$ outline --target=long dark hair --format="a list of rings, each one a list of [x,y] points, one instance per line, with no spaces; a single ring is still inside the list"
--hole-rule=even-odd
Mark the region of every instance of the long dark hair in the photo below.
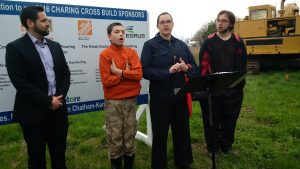
[[[233,30],[236,19],[234,14],[230,11],[226,10],[221,10],[223,11],[220,11],[217,17],[218,19],[220,15],[226,14],[228,16],[230,24],[232,25],[228,27],[229,31],[232,31]]]

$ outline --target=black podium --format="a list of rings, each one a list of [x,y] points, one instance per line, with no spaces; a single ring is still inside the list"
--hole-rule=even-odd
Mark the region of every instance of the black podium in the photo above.
[[[200,97],[205,97],[208,99],[209,111],[209,125],[213,133],[213,122],[212,101],[212,95],[217,91],[232,88],[239,84],[240,83],[244,80],[247,74],[247,72],[219,72],[210,75],[197,77],[189,79],[189,81],[183,85],[183,87],[178,90],[175,91],[176,95],[182,95],[188,92],[192,92],[193,93],[203,95]],[[212,150],[212,154],[211,158],[212,162],[212,169],[216,169],[215,156],[215,151],[213,147]],[[212,133],[213,136],[215,135]]]

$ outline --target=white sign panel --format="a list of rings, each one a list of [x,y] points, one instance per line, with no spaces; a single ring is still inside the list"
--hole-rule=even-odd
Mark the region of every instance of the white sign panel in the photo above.
[[[26,6],[39,5],[43,6],[48,16],[51,20],[52,25],[50,35],[47,37],[60,43],[64,52],[66,58],[71,72],[71,86],[66,100],[68,105],[68,110],[70,114],[75,114],[102,110],[104,106],[103,93],[101,81],[99,73],[99,55],[102,50],[110,45],[107,35],[106,27],[113,22],[118,22],[122,23],[126,30],[126,37],[125,44],[130,47],[135,48],[140,56],[144,42],[149,38],[149,33],[148,16],[147,11],[139,10],[109,8],[82,6],[41,3],[35,3],[11,1],[0,1],[0,20],[1,24],[0,31],[1,36],[0,41],[0,125],[12,123],[13,107],[15,95],[15,89],[11,83],[6,70],[5,59],[6,44],[22,36],[26,33],[21,26],[19,18],[20,11]],[[138,104],[143,104],[148,102],[148,97],[147,92],[148,82],[143,80],[141,94],[138,98]]]

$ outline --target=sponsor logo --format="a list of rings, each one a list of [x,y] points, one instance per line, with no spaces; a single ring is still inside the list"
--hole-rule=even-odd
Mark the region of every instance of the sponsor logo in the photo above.
[[[92,21],[88,20],[78,20],[78,35],[89,36],[93,35],[92,34]]]
[[[126,34],[126,38],[133,38],[138,39],[147,37],[146,36],[146,34],[143,34],[135,33],[134,26],[128,26],[125,28]]]
[[[127,26],[125,30],[130,33],[134,33],[133,30],[133,26],[128,26],[128,28]]]

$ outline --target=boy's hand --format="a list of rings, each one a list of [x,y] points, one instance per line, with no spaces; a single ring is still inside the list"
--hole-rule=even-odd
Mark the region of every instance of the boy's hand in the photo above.
[[[112,62],[110,66],[111,73],[113,73],[113,74],[121,76],[122,74],[122,70],[121,70],[117,68],[115,63],[113,59],[112,58]]]
[[[128,60],[126,60],[126,69],[124,70],[131,70],[131,66],[128,62]]]

